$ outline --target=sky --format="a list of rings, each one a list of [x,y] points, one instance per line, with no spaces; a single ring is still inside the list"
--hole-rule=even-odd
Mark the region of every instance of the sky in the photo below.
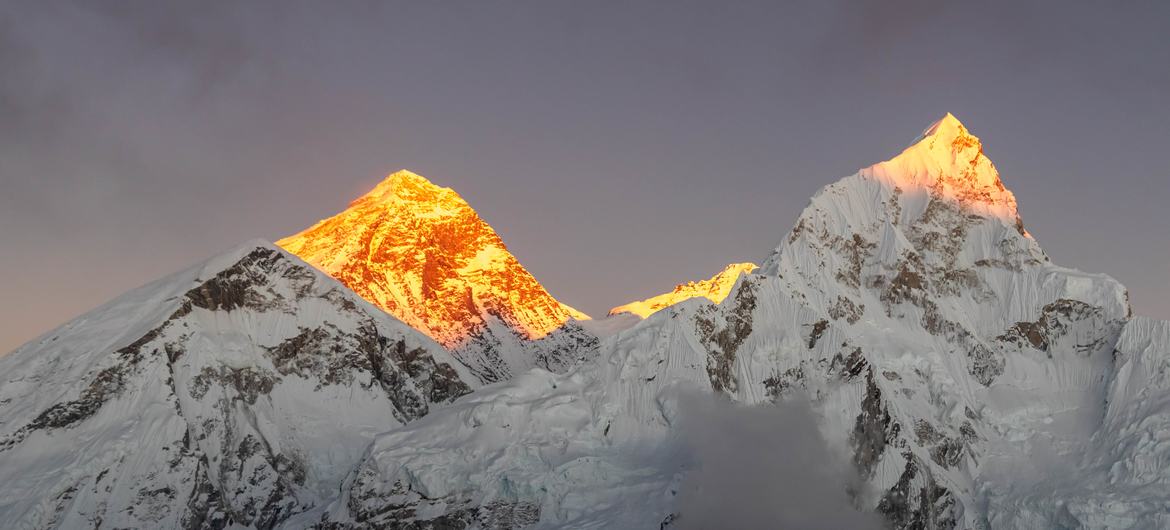
[[[668,290],[678,282],[711,276],[729,262],[760,261],[779,243],[816,189],[897,153],[948,110],[979,137],[1017,199],[1026,226],[1057,264],[1112,275],[1128,286],[1136,313],[1170,319],[1170,66],[1170,2],[1082,2],[691,2],[200,2],[7,0],[0,7],[0,352],[7,351],[125,291],[257,237],[275,241],[335,213],[395,169],[410,169],[457,191],[495,228],[518,259],[559,299],[590,314]]]

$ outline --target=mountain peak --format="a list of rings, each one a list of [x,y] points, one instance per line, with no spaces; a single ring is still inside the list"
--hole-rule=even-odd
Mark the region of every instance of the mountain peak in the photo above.
[[[983,161],[990,162],[983,153],[981,140],[970,132],[954,115],[948,112],[944,117],[936,121],[926,128],[923,132],[907,150],[917,147],[921,150],[929,152],[931,156],[938,160],[942,169],[948,169],[947,164],[951,164],[967,162],[973,165]],[[988,176],[995,176],[998,181],[998,174],[992,169]]]
[[[445,189],[432,183],[430,180],[423,176],[406,169],[401,169],[388,175],[380,185],[384,184],[388,184],[395,187]]]
[[[452,201],[465,204],[462,198],[452,189],[436,185],[425,177],[405,169],[390,174],[370,191],[350,204],[355,205],[364,202],[385,203],[389,202],[428,203],[437,203],[447,201]]]
[[[342,212],[276,244],[326,272],[374,304],[453,350],[476,347],[484,336],[505,334],[523,341],[537,341],[565,326],[570,319],[584,320],[589,317],[554,299],[508,250],[499,236],[455,190],[435,185],[426,178],[406,170],[393,173]],[[484,368],[476,374],[491,372],[489,380],[504,378],[509,370]],[[509,366],[512,371],[531,368],[520,361]]]
[[[800,263],[809,244],[817,254],[826,246],[846,245],[857,250],[839,276],[856,289],[863,280],[858,274],[863,263],[862,257],[875,249],[881,250],[878,262],[894,267],[907,251],[924,260],[916,263],[952,271],[961,260],[972,267],[977,263],[1009,263],[1016,267],[1048,261],[1046,256],[1024,227],[1017,210],[1016,198],[1002,183],[996,167],[984,152],[982,143],[951,113],[931,123],[914,142],[895,157],[862,169],[856,173],[820,190],[784,242],[762,265],[764,275],[782,274],[784,270],[805,269]],[[884,226],[903,233],[901,239],[871,228]],[[817,260],[818,267],[804,271],[811,277],[822,274],[823,263]],[[897,240],[900,244],[879,246],[879,242]]]
[[[975,210],[1014,223],[1018,218],[1014,195],[1005,188],[993,163],[984,153],[982,141],[975,136],[950,112],[924,130],[915,142],[894,158],[862,170],[862,176],[886,181],[905,191],[924,190],[933,196],[949,198]]]
[[[962,170],[966,167],[955,167],[956,163],[961,166],[965,163],[973,165],[985,160],[989,163],[983,153],[981,140],[975,136],[952,114],[948,112],[945,116],[931,124],[899,157],[904,156],[909,153],[928,155],[936,161],[940,170]],[[994,176],[999,177],[991,167]]]
[[[916,143],[920,140],[930,136],[943,136],[954,137],[961,134],[968,134],[965,126],[952,113],[948,112],[940,119],[936,121],[923,131]]]

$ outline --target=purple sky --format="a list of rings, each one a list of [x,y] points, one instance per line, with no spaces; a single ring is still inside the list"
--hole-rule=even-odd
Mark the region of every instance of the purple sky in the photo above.
[[[1018,199],[1025,224],[1058,264],[1113,275],[1129,287],[1137,313],[1170,319],[1170,50],[1168,2],[1112,2],[1093,7],[1064,2],[947,3],[941,2],[304,2],[189,2],[186,8],[146,1],[71,2],[9,0],[0,8],[0,353],[121,293],[256,236],[276,240],[338,211],[394,169],[408,168],[460,192],[501,235],[514,253],[556,297],[591,314],[713,274],[730,261],[760,260],[778,242],[817,188],[895,154],[932,121],[952,111],[978,136]]]

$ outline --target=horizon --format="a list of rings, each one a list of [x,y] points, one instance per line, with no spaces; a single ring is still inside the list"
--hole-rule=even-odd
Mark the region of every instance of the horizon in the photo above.
[[[951,111],[979,138],[1017,199],[1024,224],[1056,264],[1116,278],[1128,288],[1135,315],[1170,319],[1170,235],[1163,207],[1170,195],[1163,150],[1170,133],[1170,74],[1155,65],[1170,62],[1170,47],[1158,32],[1157,19],[1134,5],[1101,7],[943,6],[903,1],[916,16],[903,18],[835,3],[789,9],[751,3],[714,11],[694,4],[672,11],[657,3],[622,7],[544,6],[510,14],[472,6],[374,7],[324,16],[300,4],[271,20],[256,6],[218,6],[196,11],[17,2],[0,8],[0,64],[12,76],[0,85],[0,106],[13,118],[0,125],[0,241],[6,300],[0,319],[0,354],[5,354],[107,301],[256,237],[276,242],[340,211],[396,169],[407,169],[460,194],[497,233],[523,266],[558,300],[599,319],[614,307],[667,292],[680,283],[708,279],[730,263],[762,261],[788,231],[816,190],[869,165],[894,157],[924,127]],[[1126,30],[1107,41],[1089,38],[1099,26]]]

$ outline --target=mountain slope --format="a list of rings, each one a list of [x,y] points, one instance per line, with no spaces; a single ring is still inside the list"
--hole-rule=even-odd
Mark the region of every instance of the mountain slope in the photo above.
[[[534,366],[561,372],[595,352],[597,339],[574,322],[589,317],[555,300],[507,250],[501,239],[455,191],[435,185],[419,175],[404,170],[392,174],[343,212],[319,222],[301,233],[279,240],[277,244],[331,275],[374,304],[430,336],[450,350],[484,382],[503,380]]]
[[[0,516],[9,528],[149,527],[174,528],[272,527],[329,497],[375,434],[423,416],[433,408],[470,391],[476,380],[435,342],[365,302],[337,282],[266,242],[253,242],[187,270],[135,290],[55,330],[0,359],[0,476],[20,479],[0,481]]]
[[[644,318],[667,307],[691,298],[703,297],[717,304],[727,297],[736,281],[740,275],[750,273],[758,268],[755,264],[749,263],[731,263],[710,279],[688,282],[684,284],[678,284],[672,291],[646,299],[633,302],[612,308],[609,312],[610,316],[626,313],[634,314]]]
[[[460,527],[522,521],[549,527],[641,527],[686,525],[688,509],[675,495],[699,462],[660,450],[677,444],[681,389],[698,389],[753,406],[807,395],[826,444],[851,462],[864,485],[849,488],[854,502],[897,528],[1162,527],[1170,523],[1165,444],[1156,441],[1170,429],[1170,390],[1161,376],[1169,349],[1166,323],[1130,318],[1125,289],[1109,277],[1054,266],[1023,227],[1014,200],[976,138],[948,114],[898,156],[821,189],[757,274],[743,275],[719,305],[697,298],[668,307],[603,343],[600,359],[563,376],[537,373],[483,390],[422,421],[381,436],[347,480],[340,497],[316,512],[341,527],[376,527],[403,520]]]

